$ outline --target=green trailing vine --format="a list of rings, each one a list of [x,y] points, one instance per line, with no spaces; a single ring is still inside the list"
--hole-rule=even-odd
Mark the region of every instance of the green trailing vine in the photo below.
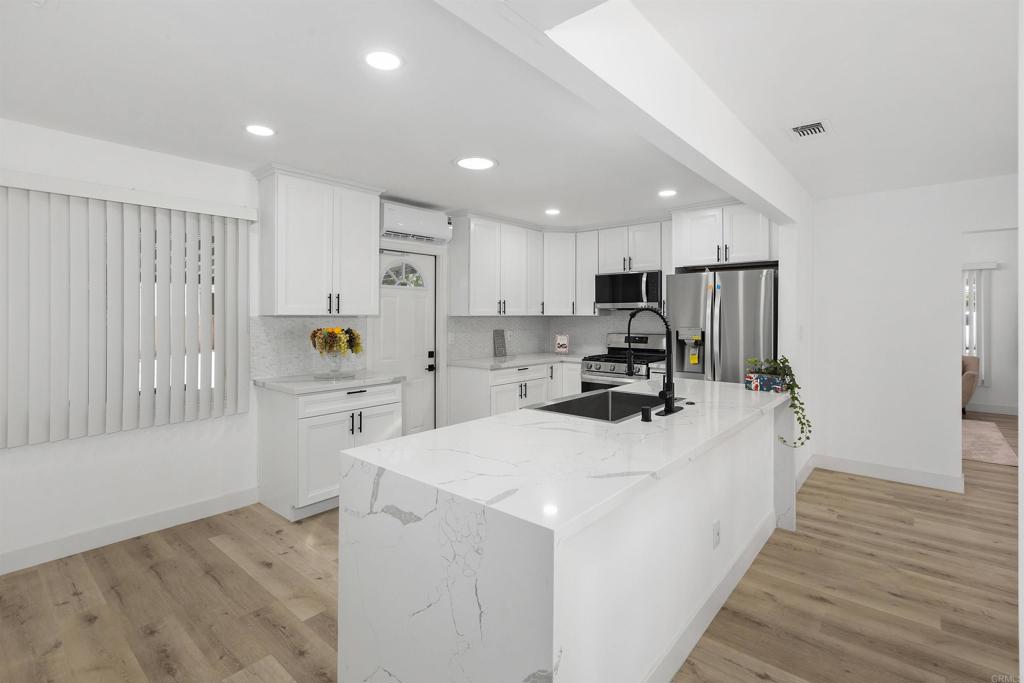
[[[811,439],[812,425],[806,413],[805,405],[799,393],[800,387],[787,357],[783,356],[777,359],[768,359],[748,358],[747,363],[747,373],[777,376],[782,378],[784,390],[790,394],[790,405],[797,423],[799,431],[794,443],[789,442],[782,436],[777,437],[782,443],[793,448],[798,448],[803,446]]]

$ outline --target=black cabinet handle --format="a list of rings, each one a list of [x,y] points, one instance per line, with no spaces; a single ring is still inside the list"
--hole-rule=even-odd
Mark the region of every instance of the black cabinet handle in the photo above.
[[[524,383],[524,398],[528,398],[528,383]]]
[[[575,313],[575,301],[573,301],[571,305],[572,307],[572,309],[571,309],[573,316]]]
[[[354,413],[350,413],[350,434],[354,434],[355,432],[355,417]]]
[[[363,415],[362,411],[359,411],[359,423],[358,428],[360,433],[364,432],[363,431]]]
[[[340,294],[339,292],[336,296],[336,305],[335,310],[336,308],[336,313],[340,314]]]
[[[626,264],[627,258],[625,257],[623,257],[623,271],[626,271],[627,269]]]
[[[632,259],[631,255],[628,259],[629,269],[630,270],[632,270]]]
[[[720,262],[721,260],[721,245],[716,246],[716,262]]]
[[[367,389],[361,389],[357,390],[347,391],[347,395],[357,394],[366,393]]]
[[[425,370],[429,372],[434,372],[436,368],[435,369],[435,364],[428,364],[430,365],[426,366]]]
[[[502,305],[502,310],[501,312],[503,315],[507,313],[506,300],[503,299],[501,303]]]
[[[541,314],[543,315],[545,311],[545,305],[543,301],[541,303]]]
[[[501,303],[500,298],[497,302],[497,314],[500,315],[501,313]]]
[[[328,312],[330,315],[333,311],[332,310],[332,296],[329,292],[327,296],[328,306]]]
[[[728,262],[729,260],[729,246],[727,243],[725,246],[725,261]]]
[[[553,366],[549,366],[549,379],[553,380]]]

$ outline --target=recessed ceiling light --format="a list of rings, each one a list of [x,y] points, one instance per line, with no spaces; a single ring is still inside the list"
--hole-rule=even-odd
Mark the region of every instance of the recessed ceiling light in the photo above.
[[[550,216],[555,216],[560,214],[560,210],[556,208],[550,208],[545,210],[545,213]]]
[[[384,51],[369,52],[365,57],[365,60],[368,65],[378,70],[389,71],[397,69],[402,65],[402,60],[396,55],[392,53]]]
[[[254,124],[246,125],[246,131],[253,135],[265,137],[274,135],[275,133],[274,129],[264,125]]]
[[[488,170],[496,165],[495,161],[487,158],[479,157],[468,157],[457,160],[457,165],[468,170]]]
[[[659,196],[664,198],[676,196],[677,191],[673,189],[665,189],[658,192]]]

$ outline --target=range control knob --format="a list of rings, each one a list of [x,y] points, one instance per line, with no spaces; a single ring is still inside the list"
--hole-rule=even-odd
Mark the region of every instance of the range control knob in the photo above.
[[[595,364],[594,369],[600,371],[602,368],[601,364],[597,363],[599,364]]]
[[[593,366],[592,367],[592,363],[587,363],[586,365],[586,369],[589,370],[591,370]]]
[[[615,371],[616,367],[613,363],[612,365],[609,365],[608,370],[608,371],[613,372]]]

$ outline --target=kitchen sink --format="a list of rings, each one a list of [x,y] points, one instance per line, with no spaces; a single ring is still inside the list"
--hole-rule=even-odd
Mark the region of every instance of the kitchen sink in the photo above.
[[[607,390],[587,393],[536,407],[537,410],[566,414],[591,419],[615,423],[623,421],[639,414],[644,407],[663,407],[663,400],[656,395]]]

